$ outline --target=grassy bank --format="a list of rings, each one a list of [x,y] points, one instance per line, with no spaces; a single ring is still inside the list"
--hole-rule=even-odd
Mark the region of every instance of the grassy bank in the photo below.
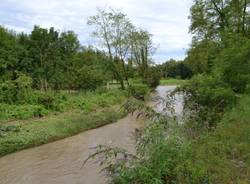
[[[133,184],[138,183],[153,184],[168,184],[172,183],[195,184],[247,184],[250,180],[250,101],[250,96],[245,94],[237,103],[234,107],[226,109],[220,120],[218,118],[217,127],[212,130],[200,130],[204,131],[196,137],[191,137],[187,132],[191,130],[184,124],[179,126],[173,119],[173,123],[170,119],[161,119],[155,123],[148,124],[140,133],[137,144],[137,158],[131,158],[130,162],[121,162],[119,157],[110,171],[113,175],[112,179],[113,183],[125,183]],[[112,157],[104,154],[107,158]],[[155,115],[152,112],[151,117]],[[127,166],[128,163],[132,165]]]
[[[99,127],[116,121],[121,118],[125,115],[124,113],[119,111],[117,107],[110,107],[106,108],[100,109],[98,111],[89,113],[79,112],[71,112],[59,115],[54,115],[43,119],[35,120],[29,120],[18,123],[14,125],[2,125],[2,129],[6,130],[4,134],[0,139],[0,156],[1,156],[20,150],[36,146],[50,142],[67,137],[71,136],[76,134],[90,129]]]
[[[185,83],[186,81],[187,80],[176,79],[170,78],[168,79],[161,79],[160,81],[160,85],[180,85]]]
[[[8,104],[0,103],[0,123],[9,122],[7,121],[23,120],[33,118],[38,118],[45,117],[52,114],[57,114],[71,110],[79,110],[83,112],[90,112],[98,108],[103,107],[109,107],[113,105],[118,104],[125,99],[125,94],[123,91],[116,89],[111,89],[109,90],[101,90],[81,92],[74,91],[70,92],[62,91],[50,91],[46,92],[36,91],[29,95],[29,99],[25,103],[21,104]]]
[[[125,99],[125,92],[117,90],[102,91],[89,92],[74,94],[67,94],[67,100],[61,102],[59,106],[63,106],[62,110],[58,111],[52,109],[47,111],[49,112],[41,118],[32,116],[32,112],[32,108],[26,108],[27,105],[18,105],[18,108],[23,109],[22,113],[19,112],[21,118],[14,116],[15,122],[12,115],[19,111],[15,108],[9,108],[7,111],[1,112],[1,119],[6,120],[0,124],[0,156],[1,156],[20,150],[36,146],[74,135],[83,131],[102,126],[116,121],[124,116],[124,112],[119,111],[119,106]],[[25,116],[22,114],[31,114],[30,116]],[[10,107],[12,105],[6,105],[6,107]],[[13,120],[11,121],[5,121],[7,120]]]
[[[211,183],[234,183],[245,184],[250,182],[250,114],[250,96],[246,96],[241,99],[238,106],[233,109],[225,114],[217,129],[213,132],[205,136],[203,136],[193,143],[191,144],[189,157],[185,164],[187,166],[194,172],[196,170],[197,177],[199,173],[207,176]]]

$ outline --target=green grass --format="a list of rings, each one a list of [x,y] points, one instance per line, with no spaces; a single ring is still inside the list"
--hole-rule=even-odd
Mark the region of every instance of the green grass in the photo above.
[[[52,114],[56,114],[73,110],[79,110],[83,112],[90,112],[101,107],[110,107],[123,101],[125,97],[125,92],[117,89],[112,89],[108,90],[100,90],[83,92],[79,92],[69,93],[65,91],[57,92],[47,92],[43,94],[52,97],[53,101],[50,103],[53,104],[49,108],[43,105],[36,102],[33,102],[25,104],[17,104],[13,105],[7,104],[0,104],[0,123],[2,122],[18,120],[22,120],[39,117],[43,117]]]
[[[233,183],[246,184],[250,182],[250,105],[250,96],[244,96],[239,103],[239,105],[229,112],[227,112],[217,128],[214,132],[200,138],[198,140],[191,144],[190,151],[190,158],[186,161],[186,165],[193,169],[195,168],[199,168],[200,172],[205,173],[209,177],[212,182],[216,184],[223,183]]]
[[[160,81],[160,85],[180,85],[185,83],[187,81],[185,80],[177,79],[169,78],[167,79],[161,79]]]
[[[99,111],[89,113],[76,111],[62,114],[60,115],[55,115],[40,119],[36,120],[28,120],[12,125],[5,124],[0,126],[0,130],[6,127],[0,138],[0,157],[10,153],[20,150],[36,146],[47,143],[67,137],[71,136],[76,134],[90,129],[95,128],[114,122],[123,117],[126,113],[119,111],[119,107],[107,107],[97,110]]]
[[[40,113],[41,114],[44,116],[48,115],[49,111],[44,108],[43,106],[39,105],[23,104],[25,105],[17,105],[1,104],[0,102],[0,122],[22,119],[28,119],[34,117],[38,117]]]
[[[59,95],[64,95],[63,100],[57,100],[55,104],[56,109],[45,109],[43,106],[27,104],[21,105],[12,105],[2,104],[0,110],[0,120],[4,120],[0,125],[0,156],[2,156],[20,150],[36,146],[71,136],[90,129],[95,128],[114,122],[123,117],[126,113],[119,111],[120,105],[126,100],[126,92],[116,89],[110,90],[101,90],[68,94],[70,93],[63,92]],[[34,116],[43,110],[45,111],[43,115],[45,117]]]

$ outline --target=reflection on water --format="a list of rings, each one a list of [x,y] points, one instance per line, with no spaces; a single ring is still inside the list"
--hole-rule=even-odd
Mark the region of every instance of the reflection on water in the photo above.
[[[182,115],[183,109],[183,96],[180,94],[176,94],[174,95],[172,100],[168,98],[168,95],[175,90],[177,86],[158,86],[155,91],[154,97],[153,98],[154,104],[154,108],[157,112],[170,115],[171,114],[170,110],[171,112],[170,108],[166,108],[170,105],[172,108],[174,115],[179,117]]]

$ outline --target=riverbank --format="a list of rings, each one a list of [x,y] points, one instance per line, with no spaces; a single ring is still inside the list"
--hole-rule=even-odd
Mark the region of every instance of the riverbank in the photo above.
[[[191,143],[189,148],[188,155],[185,160],[186,161],[178,164],[184,169],[180,173],[185,170],[185,174],[186,172],[193,173],[193,177],[206,179],[212,183],[240,183],[245,184],[249,183],[250,179],[250,109],[250,96],[245,94],[239,102],[232,110],[228,110],[224,115],[222,119],[218,124],[218,126],[214,131],[200,137],[196,140]],[[181,178],[186,179],[186,176],[182,175]]]
[[[45,183],[49,184],[60,183],[73,183],[96,184],[106,184],[107,178],[99,172],[103,168],[95,162],[88,162],[82,169],[81,167],[83,162],[90,154],[94,152],[97,145],[109,145],[109,146],[122,148],[131,153],[135,153],[135,141],[134,137],[135,129],[137,129],[144,125],[144,120],[136,118],[136,116],[129,115],[119,120],[116,123],[112,123],[102,127],[83,132],[74,136],[63,139],[37,147],[24,150],[0,158],[0,165],[4,165],[4,167],[0,167],[0,183],[3,184],[17,183],[24,184],[41,184]],[[165,92],[172,89],[165,86],[163,87],[158,87],[152,97],[158,96],[165,97]],[[157,101],[152,101],[152,107],[158,109],[160,105]],[[111,111],[109,117],[113,118],[114,111]],[[102,122],[98,118],[104,117],[100,115],[97,116],[98,122]],[[58,123],[58,128],[63,127],[59,121]],[[88,120],[93,122],[93,118]],[[80,121],[76,119],[75,123]],[[54,122],[53,118],[50,119]]]
[[[116,89],[107,91],[103,92],[86,93],[75,95],[77,94],[72,94],[67,102],[63,102],[68,104],[67,111],[61,112],[51,113],[41,118],[32,118],[25,120],[17,119],[14,121],[5,122],[0,124],[0,157],[10,153],[32,147],[44,144],[68,137],[90,129],[96,128],[107,124],[115,122],[125,116],[125,112],[119,110],[120,106],[124,101],[126,97],[125,93]]]
[[[37,147],[20,151],[12,154],[7,155],[4,157],[0,158],[0,169],[0,184],[12,184],[16,183],[23,184],[54,184],[58,183],[63,184],[75,183],[94,184],[105,184],[107,179],[104,175],[100,173],[102,167],[95,162],[89,162],[82,168],[81,168],[84,161],[90,154],[94,152],[97,145],[108,145],[125,149],[130,152],[134,152],[134,142],[133,135],[135,131],[141,124],[135,117],[129,115],[124,118],[120,119],[116,123],[112,123],[102,127],[83,132],[74,136],[70,137]]]
[[[239,96],[239,101],[231,108],[226,108],[220,119],[218,119],[214,128],[209,130],[201,129],[192,129],[186,124],[180,124],[175,121],[160,119],[159,122],[150,124],[141,134],[141,137],[137,143],[139,149],[135,159],[129,167],[126,166],[127,162],[120,165],[113,164],[114,169],[110,171],[113,175],[112,180],[115,183],[132,183],[137,182],[150,184],[159,181],[159,183],[190,183],[199,184],[203,183],[210,184],[221,184],[232,183],[247,184],[250,180],[250,125],[250,97],[248,93],[244,95]],[[192,130],[199,130],[199,136],[192,136]],[[158,109],[160,113],[162,108]],[[117,163],[121,164],[118,159]],[[192,123],[197,123],[193,121]]]
[[[176,79],[172,78],[167,78],[169,79],[161,79],[160,81],[160,85],[179,85],[184,84],[187,80]]]
[[[126,96],[126,92],[118,89],[107,89],[98,89],[94,91],[36,91],[32,91],[29,95],[27,101],[22,103],[14,103],[10,104],[6,103],[0,103],[0,124],[9,122],[26,120],[43,118],[48,116],[62,113],[74,110],[79,110],[79,111],[88,113],[95,110],[99,108],[108,107],[118,104],[124,100]]]

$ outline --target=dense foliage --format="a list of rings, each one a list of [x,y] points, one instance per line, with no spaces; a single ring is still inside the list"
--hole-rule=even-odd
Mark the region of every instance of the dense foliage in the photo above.
[[[143,81],[134,80],[130,82],[130,85],[128,89],[129,95],[137,99],[141,100],[145,100],[145,96],[149,93],[149,87],[145,84],[141,82]]]
[[[160,73],[162,78],[169,78],[186,79],[190,79],[192,77],[193,73],[191,67],[186,63],[188,62],[182,61],[177,61],[172,59],[162,64],[157,66],[158,69]]]
[[[250,41],[249,28],[249,2],[244,0],[237,1],[231,0],[232,1],[200,0],[195,0],[191,10],[191,25],[190,30],[193,35],[193,39],[192,46],[189,51],[186,60],[195,74],[203,74],[195,77],[184,87],[184,91],[188,93],[189,96],[187,102],[188,106],[194,109],[197,105],[199,106],[198,117],[202,122],[206,122],[207,127],[216,126],[218,120],[223,114],[222,112],[227,108],[232,107],[235,103],[237,98],[241,94],[245,93],[250,83],[250,68],[249,45]]]
[[[39,98],[33,97],[34,99],[38,100],[38,104],[30,105],[31,104],[24,105],[12,104],[14,105],[0,104],[0,122],[5,122],[0,124],[0,156],[2,156],[12,152],[39,145],[74,135],[83,131],[105,125],[116,121],[125,115],[124,111],[119,111],[120,104],[124,102],[126,96],[126,92],[116,89],[111,89],[109,90],[100,90],[85,92],[81,92],[70,94],[66,92],[61,92],[57,94],[45,92],[39,95]],[[46,116],[42,118],[38,118],[38,117]],[[7,122],[11,120],[11,124]],[[59,113],[63,111],[65,113]]]
[[[131,104],[131,109],[139,115],[143,115],[150,120],[146,126],[137,132],[136,139],[136,154],[132,155],[116,148],[101,152],[106,166],[106,170],[111,177],[111,183],[173,184],[178,183],[207,184],[238,183],[250,183],[250,157],[249,152],[250,144],[249,109],[250,69],[250,50],[249,46],[250,34],[250,2],[246,0],[194,0],[191,9],[191,22],[190,31],[193,35],[192,43],[184,63],[191,70],[194,75],[191,80],[184,83],[175,91],[184,94],[184,123],[178,123],[174,117],[163,117],[148,107],[144,108],[140,105]],[[176,71],[178,63],[172,62],[159,67],[168,78],[182,75]],[[111,156],[116,161],[106,162]],[[166,73],[168,67],[172,69]],[[173,76],[171,72],[178,73]]]
[[[89,18],[88,24],[96,27],[94,36],[99,38],[102,44],[95,47],[81,45],[77,35],[72,31],[60,31],[53,28],[43,28],[36,25],[30,33],[18,33],[0,26],[0,156],[16,151],[46,143],[69,136],[116,121],[125,114],[119,107],[129,95],[143,100],[151,89],[159,84],[159,77],[155,68],[151,66],[151,61],[150,57],[153,53],[152,35],[146,31],[135,27],[123,12],[112,10],[105,11],[100,10],[97,15]],[[101,25],[106,25],[105,30],[110,30],[104,34]],[[103,21],[100,17],[107,19],[108,23]]]
[[[153,53],[152,35],[146,31],[135,27],[130,21],[125,14],[115,10],[99,10],[96,16],[89,17],[88,24],[96,26],[96,30],[93,35],[99,38],[107,52],[101,51],[92,47],[85,47],[81,45],[76,34],[72,31],[61,32],[52,27],[48,29],[35,26],[30,34],[23,33],[19,33],[0,27],[0,103],[9,104],[33,104],[34,100],[31,96],[38,96],[34,94],[34,90],[46,91],[61,90],[94,90],[101,87],[114,80],[119,82],[123,90],[129,85],[129,78],[137,78],[150,87],[154,87],[158,85],[160,76],[157,75],[157,71],[149,65],[152,63],[150,57]],[[53,97],[37,97],[41,103],[51,103]]]
[[[136,70],[136,76],[146,81],[152,79],[156,79],[152,73],[155,70],[150,70],[151,57],[155,50],[152,40],[152,35],[147,31],[137,27],[130,21],[126,14],[116,10],[112,9],[106,10],[98,10],[98,14],[94,16],[89,17],[88,24],[95,27],[95,30],[92,35],[100,41],[100,45],[106,49],[110,60],[110,65],[112,69],[112,74],[115,79],[120,82],[122,88],[125,88],[124,80],[129,84],[129,77],[134,76],[133,68],[137,69]],[[149,82],[150,85],[153,84]]]
[[[77,90],[93,90],[114,79],[120,83],[122,89],[127,88],[130,95],[137,99],[144,99],[150,88],[158,85],[160,77],[170,77],[184,79],[192,78],[175,91],[184,94],[184,123],[178,123],[175,116],[164,117],[141,103],[137,104],[129,102],[124,105],[132,110],[127,112],[135,112],[149,120],[144,128],[137,130],[136,139],[136,153],[132,155],[118,148],[109,148],[100,146],[96,153],[101,153],[102,164],[107,164],[106,170],[111,178],[111,183],[128,184],[162,184],[189,183],[196,184],[249,183],[250,177],[249,137],[250,133],[249,120],[250,111],[249,107],[250,81],[250,2],[246,0],[194,0],[190,12],[190,18],[191,22],[190,31],[193,35],[192,43],[184,61],[170,61],[160,66],[152,67],[150,57],[154,51],[151,34],[133,25],[125,14],[113,10],[107,11],[99,10],[98,14],[89,18],[88,24],[95,27],[94,36],[100,40],[102,46],[106,49],[107,53],[80,46],[77,36],[71,31],[62,33],[51,28],[45,29],[35,26],[31,34],[18,34],[0,27],[0,119],[7,120],[44,116],[53,111],[59,112],[63,109],[79,110],[83,115],[84,120],[98,126],[104,120],[100,117],[105,116],[104,123],[113,121],[112,114],[108,111],[95,118],[88,117],[86,113],[96,112],[97,107],[106,107],[119,103],[124,94],[119,90],[113,92],[105,91],[85,92],[83,96]],[[78,118],[69,121],[78,122],[65,131],[60,125],[69,125],[64,121],[45,122],[48,127],[44,129],[42,124],[0,125],[1,146],[0,155],[55,139],[64,137],[93,126],[93,124],[81,124]],[[75,95],[67,93],[61,89],[67,90]],[[92,99],[90,94],[97,93]]]
[[[15,82],[18,78],[19,82],[23,82],[19,80],[27,80],[19,77],[20,75],[29,77],[31,81],[31,85],[33,88],[45,90],[52,89],[94,89],[110,79],[109,75],[104,66],[108,59],[107,58],[104,53],[88,48],[81,47],[77,37],[74,32],[70,31],[61,33],[53,28],[46,29],[35,26],[31,34],[17,34],[1,27],[1,39],[0,69],[1,75],[0,80],[4,83]]]

